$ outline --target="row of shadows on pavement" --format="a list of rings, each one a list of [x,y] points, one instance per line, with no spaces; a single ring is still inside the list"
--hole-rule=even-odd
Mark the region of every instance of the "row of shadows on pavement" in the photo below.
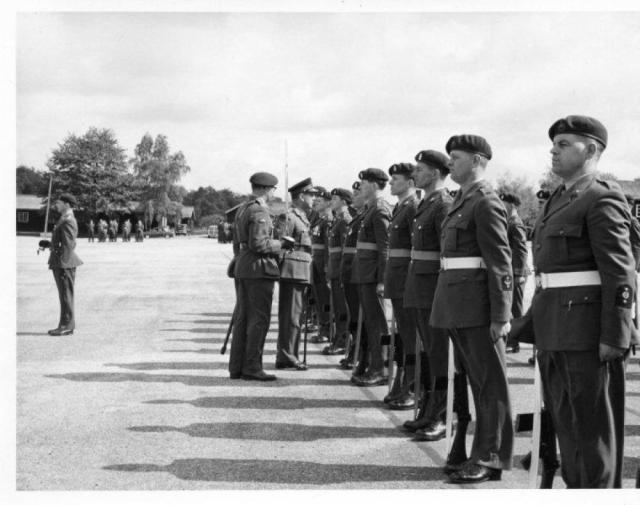
[[[104,470],[131,472],[167,472],[182,480],[195,481],[305,485],[350,484],[361,482],[407,482],[410,488],[411,482],[444,481],[440,466],[404,466],[345,464],[325,464],[312,462],[260,459],[217,459],[193,458],[175,460],[167,466],[141,463],[107,465]],[[48,376],[76,381],[103,382],[178,382],[189,386],[255,388],[274,388],[296,386],[344,386],[348,379],[284,377],[272,382],[259,382],[231,381],[227,374],[227,360],[221,361],[178,361],[123,363],[106,363],[105,366],[118,368],[125,371],[59,374]],[[131,431],[143,433],[179,432],[192,437],[289,442],[312,442],[325,439],[407,438],[407,434],[395,427],[321,426],[266,422],[262,423],[196,423],[181,427],[156,425],[129,427]],[[366,399],[309,399],[293,396],[270,397],[256,396],[212,396],[193,399],[164,399],[145,402],[149,404],[172,405],[189,405],[200,408],[245,409],[273,410],[381,408],[381,403],[371,392],[364,389]],[[198,349],[167,349],[166,353],[218,354],[225,337],[231,313],[196,313],[192,314],[180,314],[181,318],[165,321],[190,327],[164,328],[159,331],[176,334],[167,342],[209,346]],[[157,370],[188,370],[223,371],[220,376],[207,375],[143,373]],[[640,460],[636,457],[625,457],[624,479],[631,479]],[[275,356],[274,327],[267,338],[266,356]],[[640,436],[640,425],[626,425],[625,436]],[[534,384],[531,378],[509,377],[509,384]],[[312,369],[336,369],[336,363],[312,363]],[[310,343],[307,356],[321,355],[320,347]],[[213,335],[209,337],[182,338],[178,336],[191,333]],[[507,366],[515,368],[529,367],[526,363],[510,361]],[[640,380],[640,373],[629,372],[628,380]],[[513,459],[516,465],[523,455],[518,455]],[[530,434],[525,433],[516,436],[529,438]],[[468,433],[473,433],[474,425],[473,421]]]

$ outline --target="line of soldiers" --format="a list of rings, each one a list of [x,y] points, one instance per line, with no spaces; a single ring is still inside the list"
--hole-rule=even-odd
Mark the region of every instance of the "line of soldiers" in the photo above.
[[[320,327],[315,342],[329,341],[322,353],[329,355],[346,353],[339,366],[353,370],[351,381],[362,388],[387,384],[385,365],[396,370],[385,404],[393,410],[419,408],[416,417],[403,425],[417,440],[436,441],[445,437],[449,383],[453,382],[453,410],[457,415],[457,429],[445,469],[451,483],[473,483],[501,479],[502,471],[511,468],[514,434],[506,370],[505,347],[517,350],[518,340],[509,340],[512,318],[530,318],[544,389],[544,402],[559,441],[563,476],[568,487],[620,487],[624,435],[624,364],[630,345],[631,328],[637,328],[636,273],[640,257],[631,255],[632,219],[620,188],[595,176],[596,163],[607,144],[606,130],[598,120],[584,116],[572,116],[556,121],[549,131],[554,172],[564,180],[565,192],[556,191],[544,205],[535,227],[533,245],[536,286],[532,307],[523,317],[523,289],[528,275],[526,234],[515,209],[519,203],[513,195],[499,196],[483,177],[493,151],[485,138],[469,134],[452,136],[446,144],[446,154],[431,149],[418,152],[414,164],[396,163],[387,172],[374,167],[361,171],[351,191],[338,187],[329,192],[308,178],[289,188],[292,207],[273,224],[267,207],[278,181],[274,175],[261,171],[250,178],[254,197],[237,210],[234,228],[234,259],[230,269],[235,277],[237,296],[229,370],[231,379],[276,380],[263,370],[262,351],[270,322],[274,282],[280,281],[276,368],[308,369],[298,350],[309,307],[304,295],[311,286],[311,304],[316,310]],[[470,418],[467,393],[470,384],[477,418],[470,456],[466,457],[465,434]],[[397,203],[392,209],[381,195],[388,183]],[[383,299],[390,299],[394,315],[389,329]],[[443,186],[448,176],[461,187],[454,195]],[[383,347],[390,344],[392,351],[385,364]]]
[[[115,218],[108,222],[104,219],[100,219],[97,226],[98,232],[98,242],[106,242],[108,237],[108,242],[116,242],[118,233],[118,222]],[[122,242],[129,242],[131,237],[131,230],[132,226],[130,220],[128,219],[122,224]],[[88,234],[88,242],[95,242],[96,226],[92,218],[87,224]],[[144,226],[141,220],[138,220],[136,224],[136,241],[143,241]]]

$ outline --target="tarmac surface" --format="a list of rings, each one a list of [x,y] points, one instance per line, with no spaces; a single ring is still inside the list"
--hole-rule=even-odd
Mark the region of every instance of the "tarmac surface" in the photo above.
[[[47,268],[48,253],[36,255],[38,237],[17,237],[17,412],[16,485],[18,490],[335,489],[457,489],[463,486],[448,485],[440,469],[444,462],[445,441],[415,443],[400,427],[412,415],[412,411],[389,411],[381,406],[387,387],[357,388],[349,382],[350,373],[336,368],[339,357],[324,356],[319,352],[325,344],[308,344],[308,372],[274,370],[277,317],[273,317],[265,351],[265,369],[279,376],[276,382],[260,383],[228,379],[227,356],[219,354],[234,306],[233,281],[225,276],[232,246],[199,236],[164,239],[147,239],[142,243],[90,243],[81,238],[76,249],[84,264],[78,268],[76,280],[76,332],[70,337],[50,337],[46,331],[57,326],[59,306],[54,280]],[[640,357],[632,356],[628,368],[624,488],[634,488],[640,452]],[[517,354],[508,356],[508,373],[514,414],[533,411],[533,368],[526,363],[532,352],[528,345]],[[513,471],[503,472],[503,480],[470,487],[483,488],[528,488],[528,473],[517,464],[530,449],[530,432],[516,436]],[[554,487],[564,487],[558,471]],[[277,284],[272,314],[277,315]],[[473,430],[472,423],[466,445],[470,449]]]

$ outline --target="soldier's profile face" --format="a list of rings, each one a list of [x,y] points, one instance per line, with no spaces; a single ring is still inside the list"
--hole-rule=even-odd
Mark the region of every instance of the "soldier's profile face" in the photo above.
[[[554,137],[552,147],[550,151],[552,158],[552,169],[553,173],[563,178],[570,178],[583,167],[588,156],[588,142],[583,137],[572,134],[559,134]]]
[[[373,187],[375,184],[374,182],[366,180],[363,179],[361,182],[360,191],[362,195],[363,199],[365,199],[365,200],[371,196],[374,192],[375,191]]]
[[[451,179],[455,182],[461,185],[468,181],[472,175],[474,166],[473,155],[465,151],[453,150],[450,154],[449,166]]]
[[[421,188],[426,188],[431,182],[435,176],[435,170],[434,170],[424,163],[420,162],[417,162],[416,167],[414,171],[414,178],[416,187]]]
[[[389,186],[390,184],[390,191],[392,195],[396,195],[401,194],[407,191],[411,184],[411,180],[402,175],[398,174],[393,174],[390,179]]]
[[[332,195],[332,198],[330,202],[330,207],[332,211],[334,211],[339,210],[342,206],[343,200],[337,195]]]

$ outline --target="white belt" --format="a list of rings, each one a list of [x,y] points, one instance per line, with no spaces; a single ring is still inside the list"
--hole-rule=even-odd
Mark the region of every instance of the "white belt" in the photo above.
[[[391,258],[410,258],[411,256],[411,250],[407,249],[399,249],[393,248],[395,249],[389,249],[389,253],[388,257]]]
[[[356,247],[345,247],[342,249],[342,253],[345,254],[355,254],[356,252]]]
[[[535,276],[536,286],[542,289],[569,287],[593,285],[601,285],[601,279],[599,271],[591,271],[564,272],[558,273],[540,273]]]
[[[359,250],[370,250],[377,251],[378,247],[376,243],[368,242],[364,242],[358,241],[356,247]]]
[[[312,244],[312,250],[325,250],[325,245],[323,244]]]
[[[329,247],[329,253],[331,254],[338,253],[342,253],[343,249],[342,247],[338,246],[334,247]]]
[[[440,251],[434,251],[430,250],[428,251],[411,249],[411,260],[421,260],[440,261]]]
[[[441,257],[440,262],[441,270],[464,269],[485,269],[486,267],[482,257]]]

